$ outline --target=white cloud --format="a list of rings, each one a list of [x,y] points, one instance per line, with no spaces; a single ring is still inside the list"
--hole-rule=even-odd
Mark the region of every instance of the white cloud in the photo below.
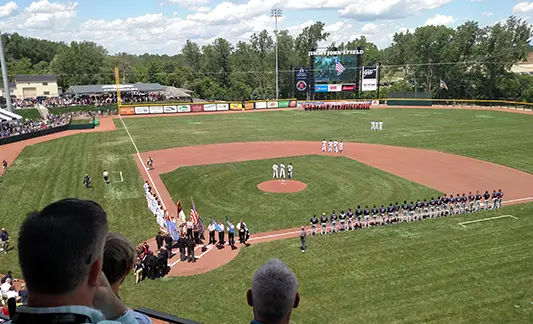
[[[516,14],[528,13],[533,12],[533,2],[519,2],[512,8],[512,12]]]
[[[210,0],[169,0],[167,1],[171,4],[176,4],[182,7],[189,9],[195,10],[202,7],[203,6],[208,4],[212,1]]]
[[[447,26],[455,22],[455,19],[451,16],[446,16],[438,14],[436,16],[428,19],[424,24],[424,26],[428,26],[430,25],[437,26],[442,25]]]
[[[373,35],[379,32],[384,26],[385,25],[380,25],[372,23],[368,23],[364,25],[363,26],[361,29],[364,35]]]
[[[360,21],[367,21],[381,19],[394,19],[403,18],[419,12],[436,9],[454,0],[371,0],[353,0],[343,9],[339,10],[340,15],[343,17],[347,17],[356,19]]]
[[[10,2],[9,2],[4,5],[0,6],[0,17],[8,17],[14,14],[18,9],[18,7],[16,3],[12,1]]]
[[[210,24],[230,24],[242,22],[244,20],[249,19],[264,14],[270,14],[270,9],[274,7],[275,5],[280,4],[280,0],[250,0],[246,3],[238,4],[226,1],[219,4],[211,10],[206,12],[197,12],[187,17],[188,20],[197,21]]]
[[[485,16],[491,16],[494,14],[491,12],[483,12],[482,15]]]

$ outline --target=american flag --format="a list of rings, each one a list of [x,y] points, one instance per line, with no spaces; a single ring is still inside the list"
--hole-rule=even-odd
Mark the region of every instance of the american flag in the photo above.
[[[191,222],[192,220],[194,224],[198,224],[199,220],[199,216],[196,210],[195,206],[194,201],[192,201],[192,205],[190,215]]]
[[[335,58],[336,64],[336,68],[337,76],[339,76],[346,70],[344,66],[342,64],[338,59],[339,58]]]

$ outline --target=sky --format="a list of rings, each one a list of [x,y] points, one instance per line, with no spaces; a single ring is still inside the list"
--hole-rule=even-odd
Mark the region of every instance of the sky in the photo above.
[[[388,46],[395,32],[410,30],[426,25],[442,25],[456,27],[469,20],[478,21],[481,26],[491,25],[513,14],[533,23],[533,1],[501,0],[79,0],[75,1],[53,0],[0,0],[0,31],[10,33],[17,32],[21,35],[66,42],[89,40],[105,46],[111,54],[122,52],[137,54],[149,53],[173,55],[179,53],[186,40],[190,39],[202,45],[210,43],[218,37],[224,37],[234,44],[241,40],[248,40],[251,35],[265,29],[273,33],[275,24],[270,12],[272,8],[280,8],[283,12],[278,21],[278,28],[287,30],[296,37],[303,28],[317,21],[325,22],[325,30],[331,34],[326,43],[348,41],[363,35],[382,48]]]

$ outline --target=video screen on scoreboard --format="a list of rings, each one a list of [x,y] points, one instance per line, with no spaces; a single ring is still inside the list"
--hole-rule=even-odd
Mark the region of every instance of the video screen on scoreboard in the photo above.
[[[315,56],[314,65],[315,83],[330,82],[349,82],[353,83],[355,81],[356,71],[356,56],[343,55],[345,56]],[[340,62],[339,66],[336,65]]]

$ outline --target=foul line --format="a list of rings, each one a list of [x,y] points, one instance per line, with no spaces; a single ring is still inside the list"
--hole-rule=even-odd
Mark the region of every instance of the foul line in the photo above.
[[[157,195],[160,199],[161,202],[164,209],[167,209],[164,202],[159,193],[157,188],[142,159],[140,155],[140,153],[128,129],[124,122],[124,121],[121,115],[119,113],[119,118],[121,121],[136,151],[137,156],[145,171],[151,183],[153,188],[154,188]]]
[[[205,255],[205,254],[214,249],[214,246],[210,246],[212,247],[208,247],[207,250],[198,256],[195,256],[196,259],[199,259]],[[182,261],[179,258],[178,260],[169,265],[169,267],[173,267],[174,266],[180,262]],[[197,249],[203,247],[202,245],[198,245],[195,249],[195,255]],[[179,252],[179,249],[178,252],[174,255],[178,256]]]
[[[301,232],[299,231],[295,231],[291,232],[277,234],[273,234],[264,236],[257,237],[253,237],[248,240],[248,241],[264,239],[269,238],[285,236],[290,235],[297,234]]]
[[[499,216],[487,218],[464,222],[457,224],[459,225],[465,228],[466,228],[465,224],[468,224],[481,222],[486,221],[499,219],[504,218],[509,218],[518,219],[518,218],[512,215],[503,215]]]
[[[511,200],[504,201],[501,203],[505,204],[523,201],[532,200],[533,200],[533,197],[526,197],[528,198],[523,198]]]

